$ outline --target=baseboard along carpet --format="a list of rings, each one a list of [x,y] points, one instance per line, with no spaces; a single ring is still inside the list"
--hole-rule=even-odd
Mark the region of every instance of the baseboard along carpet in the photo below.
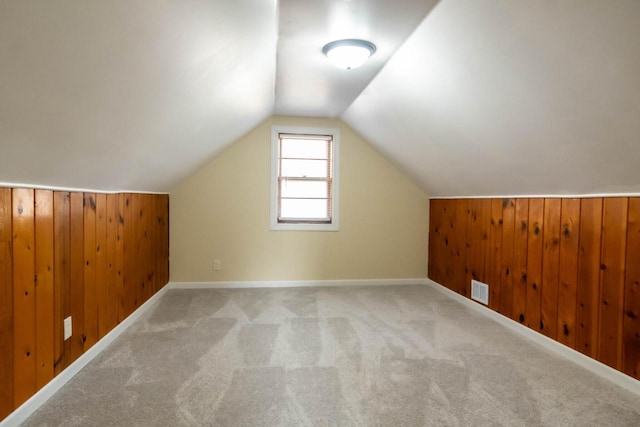
[[[382,286],[376,287],[170,290],[116,341],[88,365],[24,423],[28,426],[130,426],[186,426],[209,425],[232,426],[459,426],[510,425],[640,426],[640,400],[637,396],[532,343],[434,289],[426,286]]]

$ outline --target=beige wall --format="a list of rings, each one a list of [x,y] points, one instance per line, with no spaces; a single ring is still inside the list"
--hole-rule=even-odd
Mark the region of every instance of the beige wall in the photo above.
[[[313,119],[275,116],[265,121],[176,186],[171,193],[170,220],[171,280],[175,282],[190,281],[241,281],[424,278],[427,274],[428,196],[339,119]],[[270,133],[272,125],[307,126],[340,128],[341,134],[340,232],[270,231],[269,222],[270,197]],[[212,271],[213,259],[221,259],[221,271]]]

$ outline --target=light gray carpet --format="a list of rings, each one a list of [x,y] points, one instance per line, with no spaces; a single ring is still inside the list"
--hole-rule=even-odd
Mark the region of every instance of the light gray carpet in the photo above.
[[[640,426],[640,398],[534,345],[431,288],[418,286],[392,287],[206,290],[172,290],[148,313],[79,374],[24,424],[31,426],[68,426],[151,425],[174,426],[211,425],[232,426],[457,426],[511,425]]]

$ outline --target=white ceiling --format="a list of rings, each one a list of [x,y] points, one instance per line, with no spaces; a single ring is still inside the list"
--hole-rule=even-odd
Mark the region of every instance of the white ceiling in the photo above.
[[[340,116],[421,185],[429,194],[440,196],[640,192],[640,3],[636,0],[515,1],[440,0],[396,0],[164,0],[155,2],[58,0],[36,2],[9,0],[0,2],[0,182],[107,190],[164,191],[271,114]],[[330,40],[348,37],[365,38],[377,44],[379,51],[363,68],[349,71],[332,68],[320,50]]]
[[[310,1],[289,0],[279,0],[279,29],[275,113],[284,115],[332,117],[339,116],[354,101],[437,2],[437,0],[407,1],[387,0],[319,0]],[[368,40],[376,45],[377,50],[365,66],[352,70],[339,69],[329,62],[322,52],[323,46],[331,41],[352,38]]]
[[[521,1],[444,0],[434,9],[376,78],[343,115],[343,119],[413,177],[431,196],[522,195],[640,192],[640,4],[638,0]]]
[[[0,3],[0,181],[105,190],[166,191],[177,180],[270,115],[273,109],[277,34],[277,0],[189,1],[70,0],[27,1],[9,0]]]

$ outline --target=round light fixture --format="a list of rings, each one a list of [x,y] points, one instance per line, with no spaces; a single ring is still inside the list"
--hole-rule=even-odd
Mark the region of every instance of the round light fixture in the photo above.
[[[334,41],[327,44],[323,47],[322,51],[337,67],[349,70],[361,66],[372,55],[376,52],[376,46],[372,43],[364,40],[354,39],[343,39]]]

